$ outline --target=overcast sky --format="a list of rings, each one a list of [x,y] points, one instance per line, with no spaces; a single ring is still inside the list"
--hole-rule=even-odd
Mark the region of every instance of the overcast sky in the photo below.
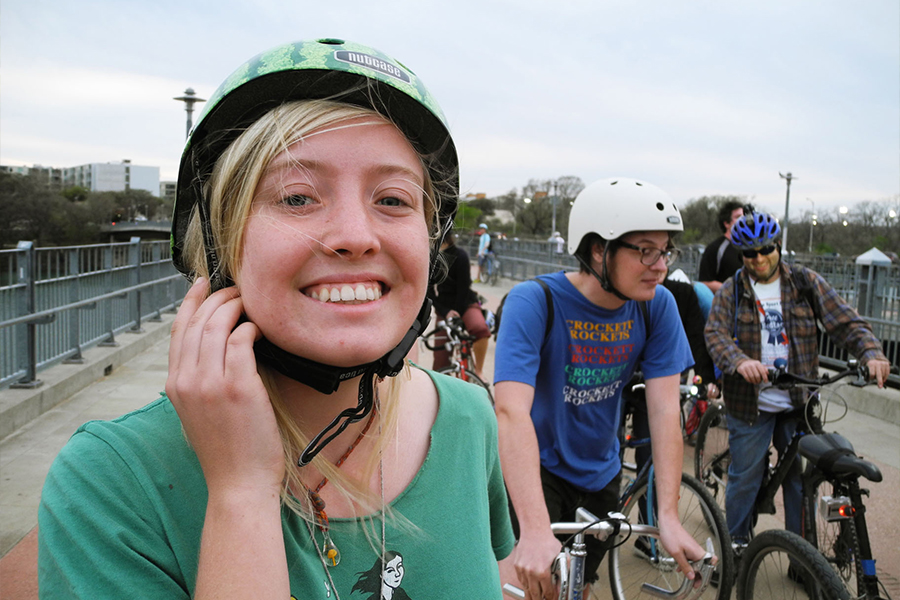
[[[745,194],[765,208],[784,214],[785,182],[778,174],[792,172],[791,216],[816,207],[817,213],[865,200],[897,199],[900,189],[900,2],[894,0],[613,1],[609,0],[369,0],[215,0],[0,0],[0,164],[62,166],[131,159],[134,164],[160,167],[162,180],[174,180],[184,140],[185,105],[172,99],[190,86],[204,99],[244,60],[279,43],[321,37],[339,37],[373,46],[405,63],[425,81],[447,114],[460,155],[462,192],[500,195],[532,179],[574,175],[588,183],[604,177],[627,176],[647,180],[667,190],[680,205],[701,195]]]

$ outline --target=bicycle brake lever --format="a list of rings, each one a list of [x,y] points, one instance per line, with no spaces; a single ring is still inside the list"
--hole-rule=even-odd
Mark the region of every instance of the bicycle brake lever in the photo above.
[[[855,387],[864,387],[868,384],[869,376],[869,372],[868,368],[864,365],[860,365],[857,369],[857,377],[849,384]]]
[[[676,590],[669,590],[644,582],[641,590],[652,596],[677,600],[693,600],[700,597],[708,587],[714,566],[712,562],[715,555],[711,538],[707,538],[706,545],[707,551],[701,559],[690,563],[695,574],[700,577],[700,586],[694,587],[696,579],[692,580],[684,576],[681,586]]]

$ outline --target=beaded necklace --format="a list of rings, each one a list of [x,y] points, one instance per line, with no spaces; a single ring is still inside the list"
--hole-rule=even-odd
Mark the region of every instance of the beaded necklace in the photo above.
[[[308,490],[310,499],[313,504],[315,511],[316,526],[323,532],[324,541],[322,549],[318,546],[313,529],[308,521],[304,520],[312,543],[319,557],[331,588],[337,600],[341,600],[334,583],[329,567],[337,566],[340,561],[340,555],[339,551],[332,541],[328,532],[328,519],[325,510],[325,503],[317,493],[327,484],[328,480],[326,476],[318,485],[315,490]],[[383,587],[384,575],[384,560],[386,548],[386,527],[383,456],[379,459],[379,472],[381,503],[381,584]],[[370,427],[380,405],[377,385],[374,396],[375,400],[371,416],[357,438],[336,463],[336,467],[340,467],[359,443]],[[381,423],[379,419],[379,438],[382,434]]]
[[[329,522],[325,507],[325,503],[319,494],[320,490],[329,482],[328,478],[324,477],[314,490],[308,490],[309,499],[313,507],[316,524],[323,535],[323,545],[321,550],[327,566],[337,566],[341,560],[340,552],[331,538],[329,531]],[[335,464],[335,468],[340,468],[360,442],[368,431],[377,413],[378,402],[376,401],[369,419],[357,437]],[[377,387],[376,389],[376,398],[377,400]]]

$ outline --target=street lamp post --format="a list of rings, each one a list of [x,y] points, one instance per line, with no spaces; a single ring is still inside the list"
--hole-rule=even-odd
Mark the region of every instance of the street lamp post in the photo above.
[[[817,217],[815,213],[815,206],[814,201],[809,198],[806,198],[807,201],[811,203],[812,208],[811,209],[810,230],[808,251],[811,255],[813,246],[813,231],[816,224]]]
[[[207,100],[197,97],[194,89],[189,87],[185,91],[183,96],[172,98],[176,100],[184,102],[187,115],[186,128],[186,138],[189,137],[192,127],[192,121],[193,105],[198,102],[204,102]]]
[[[785,212],[784,223],[782,228],[783,232],[782,239],[782,252],[786,254],[788,246],[788,235],[789,213],[790,188],[792,179],[796,178],[789,171],[786,175],[779,172],[779,176],[787,181]]]
[[[556,229],[556,215],[558,199],[557,188],[558,184],[554,180],[553,185],[553,189],[554,193],[552,199],[552,219],[551,236],[555,235]]]
[[[849,208],[845,206],[841,206],[839,209],[839,214],[841,215],[842,223],[843,226],[846,227],[848,226],[848,222],[846,216],[849,212]]]

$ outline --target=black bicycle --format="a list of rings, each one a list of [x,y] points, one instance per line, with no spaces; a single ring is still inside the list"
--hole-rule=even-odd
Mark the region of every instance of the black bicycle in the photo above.
[[[804,538],[817,549],[851,590],[854,598],[880,599],[879,591],[890,597],[878,580],[868,534],[863,497],[869,493],[858,484],[861,477],[874,482],[882,481],[882,475],[877,466],[857,456],[850,441],[838,433],[823,433],[823,409],[820,395],[824,387],[852,377],[851,385],[861,387],[870,384],[868,369],[852,359],[844,369],[834,375],[815,378],[806,378],[787,372],[784,364],[769,373],[769,382],[781,389],[803,388],[808,394],[804,418],[799,424],[786,450],[775,465],[767,469],[754,509],[754,526],[759,513],[775,514],[775,494],[787,475],[789,467],[798,454],[807,460],[802,479],[801,521]],[[711,408],[703,418],[708,421],[706,432],[702,421],[698,437],[696,466],[702,481],[713,493],[722,494],[727,480],[727,467],[730,461],[724,410]]]

